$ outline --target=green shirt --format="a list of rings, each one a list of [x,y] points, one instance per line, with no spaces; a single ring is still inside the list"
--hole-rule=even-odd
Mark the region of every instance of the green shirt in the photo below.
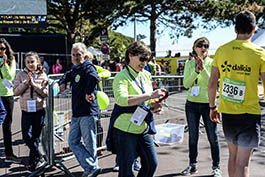
[[[97,71],[99,77],[102,78],[109,78],[111,75],[110,71],[107,70],[100,66],[96,65],[93,65],[96,67],[96,71]]]
[[[96,68],[97,73],[100,78],[101,78],[99,84],[100,84],[100,89],[98,90],[103,91],[102,80],[101,79],[106,79],[110,77],[111,75],[110,71],[107,70],[100,66],[96,65],[94,65]]]
[[[158,64],[156,64],[151,61],[147,64],[149,65],[151,75],[154,76],[156,75],[156,65]]]
[[[13,79],[14,80],[16,72],[16,64],[15,60],[16,59],[12,60],[10,67],[7,63],[6,65],[1,67],[0,69],[2,73],[3,77],[2,79],[0,76],[0,96],[12,96],[13,94],[13,88],[8,88],[2,84],[3,80],[5,79],[12,83]]]
[[[127,69],[125,68],[115,76],[113,84],[115,103],[119,105],[124,107],[128,106],[128,96],[131,95],[138,95],[142,94],[142,90],[137,85],[130,76]],[[130,121],[132,114],[133,113],[124,113],[119,116],[116,120],[114,124],[114,127],[120,130],[127,132],[136,134],[140,134],[144,132],[147,127],[147,124],[144,120],[143,123],[139,126],[134,124]],[[140,85],[141,85],[140,79],[142,79],[143,86],[146,93],[149,93],[153,91],[151,80],[151,75],[148,71],[144,70],[143,71],[138,73],[134,71],[131,67],[128,66],[130,72]],[[149,104],[150,100],[145,102],[145,104]]]
[[[184,77],[183,81],[184,87],[189,89],[188,91],[187,100],[192,102],[201,103],[209,103],[208,92],[208,82],[210,77],[212,64],[211,64],[213,60],[211,58],[207,57],[204,60],[204,68],[199,74],[195,72],[195,59],[190,60],[186,62],[184,70]],[[199,95],[197,96],[191,96],[191,91],[193,86],[199,86],[200,88]],[[197,82],[196,80],[197,78]]]

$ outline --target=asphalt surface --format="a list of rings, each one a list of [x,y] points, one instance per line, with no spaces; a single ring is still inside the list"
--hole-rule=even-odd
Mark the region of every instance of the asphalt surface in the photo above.
[[[169,145],[162,145],[156,148],[158,157],[159,164],[155,174],[156,177],[169,177],[180,176],[180,172],[188,166],[188,133],[185,133],[183,142],[179,144]],[[15,154],[22,158],[23,164],[11,164],[4,163],[4,158],[2,128],[0,126],[0,176],[18,177],[23,176],[27,176],[30,174],[23,165],[27,163],[28,149],[23,143],[21,135],[19,102],[15,102],[14,117],[12,126],[13,136],[13,146]],[[166,122],[175,123],[186,124],[184,109],[184,107],[186,96],[186,91],[181,92],[170,96],[167,101],[168,108],[165,107],[163,114],[156,116],[156,123],[158,124]],[[204,177],[211,177],[211,168],[212,164],[210,148],[204,128],[202,126],[200,130],[198,165],[199,172],[191,176]],[[261,146],[255,150],[251,163],[250,172],[250,177],[264,177],[265,157],[265,112],[262,107],[262,137]],[[106,151],[102,151],[102,155],[99,156],[99,164],[102,169],[102,173],[98,176],[103,177],[117,177],[119,173],[111,171],[115,164],[115,156]],[[227,171],[228,151],[222,130],[221,124],[218,125],[219,140],[221,148],[221,168],[223,177],[228,177]],[[82,175],[82,170],[75,158],[71,158],[68,160],[62,162],[72,174],[72,175],[77,177]],[[56,176],[58,177],[67,176],[65,173],[54,165],[46,168],[45,172],[45,176]],[[57,158],[71,156],[70,152],[65,154],[57,154]],[[59,145],[55,143],[56,149]],[[63,147],[60,146],[59,149]],[[135,172],[136,176],[137,172]]]

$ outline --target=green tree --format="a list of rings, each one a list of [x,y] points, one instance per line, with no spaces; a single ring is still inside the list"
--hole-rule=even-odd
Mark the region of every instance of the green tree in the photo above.
[[[88,12],[86,11],[81,10],[85,5],[84,1],[80,0],[48,0],[47,3],[47,11],[48,15],[47,19],[48,23],[48,26],[46,30],[48,32],[58,33],[62,33],[66,34],[67,38],[68,48],[70,48],[72,43],[74,42],[77,37],[82,31],[78,29],[83,29],[83,25],[85,25],[84,21],[83,20],[84,16],[86,16]]]
[[[116,24],[116,26],[120,25],[124,25],[124,21],[129,20],[134,21],[134,14],[136,17],[138,22],[143,22],[150,21],[150,46],[151,50],[155,55],[156,45],[156,35],[162,34],[164,32],[168,32],[172,39],[177,40],[181,36],[191,37],[194,30],[200,27],[210,30],[214,29],[218,26],[224,27],[229,26],[233,24],[233,20],[236,14],[240,11],[244,9],[248,9],[254,12],[257,18],[258,26],[265,29],[265,22],[264,24],[265,15],[264,11],[265,1],[263,0],[193,0],[181,1],[159,0],[139,0],[132,4],[131,9],[127,15],[122,16],[123,19]],[[163,30],[159,31],[158,27]]]
[[[95,39],[99,36],[101,30],[110,26],[115,19],[116,15],[113,15],[113,11],[120,2],[114,1],[110,4],[111,1],[105,1],[99,0],[95,1],[85,0],[48,0],[48,9],[47,7],[48,16],[47,20],[48,22],[48,26],[46,32],[58,33],[62,33],[66,34],[67,38],[68,45],[69,49],[74,41],[81,41],[87,43],[93,43]],[[108,8],[105,7],[101,5],[108,5]]]
[[[197,23],[194,19],[197,17],[188,7],[192,4],[196,7],[201,1],[181,1],[159,0],[138,0],[132,7],[128,14],[123,16],[121,21],[118,21],[117,25],[123,25],[125,20],[134,20],[134,14],[137,21],[140,22],[145,22],[150,21],[150,47],[153,54],[155,55],[156,47],[156,37],[157,33],[161,34],[166,31],[167,31],[172,39],[176,39],[180,36],[184,36],[191,37],[193,30],[198,27]],[[158,27],[161,27],[162,31],[158,31]]]
[[[109,31],[109,40],[108,44],[110,49],[110,54],[109,52],[110,58],[112,61],[115,57],[119,57],[124,58],[126,50],[130,43],[132,43],[134,39],[130,37],[128,37],[120,33],[115,32],[111,31]],[[90,46],[93,46],[95,48],[100,49],[102,44],[101,43],[99,37],[98,37],[94,40],[95,42]]]
[[[253,12],[256,16],[257,21],[257,25],[261,28],[265,28],[265,22],[264,24],[265,15],[264,11],[265,1],[261,0],[227,0],[221,1],[209,0],[205,0],[197,6],[196,7],[190,4],[191,5],[187,7],[202,18],[202,26],[207,29],[213,29],[217,27],[217,26],[226,27],[232,25],[234,22],[234,18],[240,11],[245,10],[249,10]],[[206,10],[201,10],[199,9],[204,9]]]

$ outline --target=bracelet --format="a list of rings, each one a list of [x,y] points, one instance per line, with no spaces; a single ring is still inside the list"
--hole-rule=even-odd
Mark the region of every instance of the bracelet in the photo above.
[[[200,74],[200,70],[199,72],[195,71],[197,74]]]
[[[210,110],[214,110],[218,107],[216,105],[212,107],[210,107]]]

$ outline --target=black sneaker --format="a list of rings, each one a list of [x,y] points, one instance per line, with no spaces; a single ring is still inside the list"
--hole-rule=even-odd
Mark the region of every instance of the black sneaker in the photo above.
[[[35,171],[36,167],[35,164],[30,164],[26,166],[27,170],[31,172]]]
[[[196,166],[188,166],[186,169],[181,172],[181,175],[186,175],[184,176],[189,175],[193,174],[198,173],[198,170]]]
[[[36,170],[43,167],[47,165],[47,161],[42,157],[41,158],[37,158],[36,161]]]
[[[15,155],[10,155],[12,156],[7,156],[5,160],[4,161],[4,162],[9,163],[16,163],[18,164],[22,163],[22,160],[16,157]]]

